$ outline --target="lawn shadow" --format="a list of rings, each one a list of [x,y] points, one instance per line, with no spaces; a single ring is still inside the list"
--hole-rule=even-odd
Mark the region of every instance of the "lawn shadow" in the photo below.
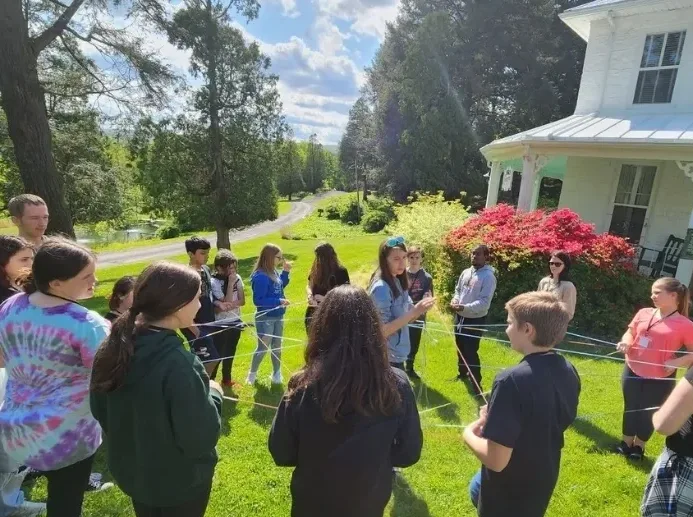
[[[619,442],[619,438],[613,436],[602,429],[588,419],[578,417],[571,426],[574,430],[583,436],[591,440],[593,444],[586,452],[591,454],[596,453],[604,453],[618,455],[615,448]],[[643,460],[638,462],[634,461],[630,461],[625,458],[622,459],[628,462],[631,466],[643,472],[648,473],[650,472],[654,463],[654,459],[649,456],[645,456]]]
[[[231,430],[230,421],[241,412],[238,408],[238,402],[224,399],[222,407],[222,411],[221,420],[222,424],[221,431],[224,436],[230,436]],[[238,395],[232,391],[228,391],[223,395],[233,398],[238,398]]]
[[[255,386],[256,391],[254,396],[254,400],[258,405],[253,405],[249,414],[250,418],[258,424],[268,429],[274,418],[276,411],[271,408],[263,406],[277,407],[281,401],[284,391],[284,387],[280,385],[273,385],[269,388],[262,384],[256,383]]]
[[[457,403],[452,402],[452,400],[437,390],[429,386],[422,380],[416,380],[414,383],[414,391],[417,398],[417,403],[419,411],[425,411],[430,408],[435,408],[439,406],[445,406],[435,409],[435,412],[439,418],[445,422],[457,424],[461,422],[458,412],[459,407]]]
[[[399,474],[393,479],[393,489],[394,503],[390,513],[390,517],[430,517],[431,515],[427,503],[414,492],[409,484],[403,476]]]

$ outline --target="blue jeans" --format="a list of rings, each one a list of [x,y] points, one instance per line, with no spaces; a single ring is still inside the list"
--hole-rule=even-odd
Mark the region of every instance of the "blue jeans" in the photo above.
[[[284,322],[282,317],[269,317],[262,315],[255,318],[256,331],[258,336],[258,341],[256,350],[252,359],[250,373],[257,373],[258,369],[268,350],[271,350],[271,359],[273,367],[273,373],[278,376],[281,372],[281,348]]]
[[[481,471],[478,471],[473,477],[470,482],[469,487],[469,492],[471,500],[476,509],[478,508],[481,486]]]

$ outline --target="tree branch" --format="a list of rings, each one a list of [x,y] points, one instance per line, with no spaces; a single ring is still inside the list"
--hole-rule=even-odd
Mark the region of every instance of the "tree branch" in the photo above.
[[[35,38],[33,39],[32,44],[34,52],[37,55],[45,48],[53,42],[67,27],[71,20],[78,10],[86,0],[73,0],[69,7],[65,10],[51,26]]]

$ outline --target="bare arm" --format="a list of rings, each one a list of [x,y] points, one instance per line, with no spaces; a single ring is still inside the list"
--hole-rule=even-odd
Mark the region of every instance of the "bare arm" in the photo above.
[[[471,424],[465,428],[463,437],[467,446],[474,454],[486,467],[495,472],[501,472],[507,467],[512,455],[513,449],[504,446],[480,436],[484,423],[483,418]]]
[[[693,414],[693,387],[687,373],[686,378],[681,379],[672,393],[657,412],[655,412],[652,418],[655,430],[662,435],[669,436],[679,431],[684,424]]]

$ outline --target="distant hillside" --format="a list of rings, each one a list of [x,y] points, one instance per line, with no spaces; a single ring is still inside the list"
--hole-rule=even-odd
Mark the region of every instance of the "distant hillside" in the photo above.
[[[339,151],[338,145],[332,145],[326,144],[322,147],[324,147],[324,149],[330,152],[335,155],[338,155]]]

